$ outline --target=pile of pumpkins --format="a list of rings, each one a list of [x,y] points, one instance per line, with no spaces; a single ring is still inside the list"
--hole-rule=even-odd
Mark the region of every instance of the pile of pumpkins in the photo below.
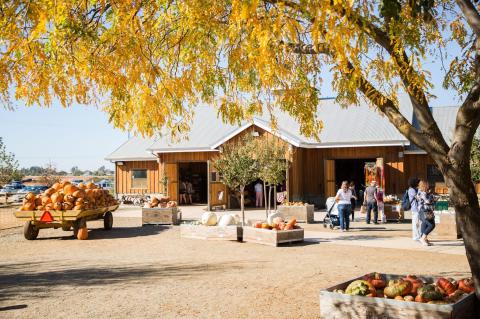
[[[384,275],[377,273],[366,274],[361,280],[356,280],[350,283],[344,291],[338,289],[333,292],[351,295],[355,295],[373,297],[388,298],[400,301],[415,302],[435,304],[448,304],[456,302],[474,291],[474,286],[472,278],[465,278],[457,281],[452,278],[440,278],[433,284],[429,284],[423,281],[415,275],[408,275],[404,278],[391,280],[387,282]]]
[[[164,208],[177,207],[177,202],[175,201],[169,201],[171,200],[167,197],[156,198],[158,197],[153,196],[147,204],[145,204],[144,208],[157,208],[155,207]]]
[[[300,229],[300,228],[296,223],[297,220],[294,218],[290,219],[287,223],[282,217],[279,216],[275,217],[270,221],[261,223],[260,222],[253,224],[254,228],[258,228],[274,230],[287,230]]]
[[[238,225],[240,222],[240,218],[238,215],[230,214],[223,215],[219,219],[216,213],[212,212],[206,212],[202,214],[201,220],[201,224],[205,226],[218,226],[223,227],[227,226]]]
[[[118,204],[117,200],[107,191],[97,186],[93,183],[81,183],[76,186],[67,181],[62,182],[56,183],[42,193],[43,194],[36,195],[30,192],[24,197],[23,204],[20,210],[25,211],[41,210],[42,211],[46,210],[48,211],[53,210],[57,211],[76,210],[80,211],[94,209],[116,205]]]
[[[286,202],[281,205],[288,206],[305,206],[308,204],[303,202],[299,201],[301,202]]]

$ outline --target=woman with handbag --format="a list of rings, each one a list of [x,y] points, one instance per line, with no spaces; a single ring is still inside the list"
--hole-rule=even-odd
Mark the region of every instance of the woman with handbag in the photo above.
[[[423,245],[428,246],[433,245],[428,239],[428,235],[432,232],[435,227],[435,218],[434,209],[433,205],[435,200],[430,188],[428,182],[421,180],[419,184],[419,190],[418,194],[421,214],[423,215],[423,218],[421,226],[421,235],[420,241]]]

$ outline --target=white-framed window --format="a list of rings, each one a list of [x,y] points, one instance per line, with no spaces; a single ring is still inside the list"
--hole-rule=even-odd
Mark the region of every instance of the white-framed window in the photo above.
[[[131,179],[131,188],[140,189],[147,189],[148,181],[147,174],[147,170],[145,169],[134,169],[132,170]]]

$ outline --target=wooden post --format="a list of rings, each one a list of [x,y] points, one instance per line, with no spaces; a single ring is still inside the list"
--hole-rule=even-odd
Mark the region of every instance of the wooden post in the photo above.
[[[210,164],[210,160],[207,160],[207,207],[208,211],[211,211],[211,179]]]

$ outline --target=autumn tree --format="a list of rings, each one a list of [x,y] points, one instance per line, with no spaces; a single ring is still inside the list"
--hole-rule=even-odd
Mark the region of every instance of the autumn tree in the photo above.
[[[9,183],[13,180],[17,180],[22,178],[23,174],[18,170],[18,162],[15,158],[15,155],[12,153],[7,151],[6,146],[3,141],[2,137],[0,137],[0,184],[5,184]]]
[[[470,167],[472,175],[472,179],[474,183],[480,183],[480,138],[476,137],[475,136],[472,145],[471,156]]]
[[[278,109],[285,111],[298,121],[303,135],[317,137],[322,125],[316,114],[324,72],[330,73],[338,102],[344,105],[356,104],[362,97],[371,103],[373,112],[380,112],[407,138],[429,154],[441,171],[449,189],[479,297],[480,292],[480,209],[472,180],[469,162],[473,136],[480,123],[480,39],[480,17],[476,1],[462,0],[325,0],[313,1],[303,0],[97,1],[6,0],[0,3],[0,92],[7,103],[20,98],[28,104],[48,105],[55,97],[63,104],[100,102],[115,126],[150,135],[162,130],[178,135],[186,130],[196,105],[201,102],[215,105],[224,121],[235,122],[266,110],[272,114]],[[463,99],[458,111],[452,143],[446,143],[430,111],[431,91],[430,73],[423,62],[428,57],[443,59],[451,46],[458,48],[460,55],[451,57],[443,84],[455,90]],[[409,95],[418,124],[414,126],[399,110],[397,95],[401,89]]]
[[[242,225],[245,225],[244,203],[245,187],[246,186],[254,181],[258,178],[258,162],[252,155],[255,144],[253,143],[251,139],[244,139],[236,143],[231,143],[224,146],[222,152],[214,161],[214,165],[217,170],[223,177],[223,183],[228,186],[232,190],[238,190],[240,193],[240,203],[242,218]]]

